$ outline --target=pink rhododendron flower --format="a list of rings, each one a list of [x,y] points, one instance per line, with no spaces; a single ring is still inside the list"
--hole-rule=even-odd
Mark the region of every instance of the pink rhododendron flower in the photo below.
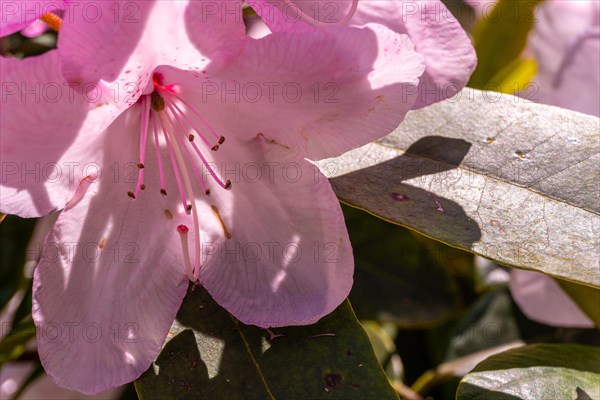
[[[371,22],[380,23],[399,33],[407,34],[415,45],[415,50],[425,58],[426,70],[419,83],[417,90],[417,100],[413,108],[417,109],[444,100],[456,94],[464,87],[476,66],[476,55],[470,40],[458,21],[440,0],[415,1],[411,0],[362,0],[358,1],[338,0],[287,0],[282,2],[269,0],[249,0],[248,2],[260,15],[272,31],[310,30],[313,25],[322,26],[346,21],[354,25],[361,25]]]
[[[548,0],[541,5],[536,15],[537,20],[528,42],[528,52],[534,56],[538,63],[538,73],[534,81],[539,89],[534,99],[545,104],[549,104],[593,115],[600,116],[600,49],[600,4],[597,0],[582,1]]]
[[[5,36],[23,30],[26,36],[36,36],[42,32],[42,24],[38,19],[47,14],[68,8],[69,0],[48,0],[44,1],[34,0],[21,0],[17,1],[9,0],[0,0],[0,36]],[[52,16],[47,20],[51,23]],[[81,2],[76,4],[81,6]]]
[[[530,319],[547,325],[578,328],[593,328],[595,325],[570,298],[552,278],[538,272],[521,270],[512,270],[509,287],[515,301],[523,313]]]
[[[529,37],[525,53],[535,58],[539,69],[534,80],[536,91],[527,95],[539,103],[553,105],[600,117],[600,93],[597,89],[600,85],[600,2],[593,0],[546,0],[540,4],[534,15],[535,23]],[[492,12],[497,0],[466,0],[482,18],[493,18]],[[505,10],[514,14],[515,9]]]
[[[415,89],[426,66],[408,38],[379,25],[325,28],[302,33],[282,32],[255,39],[247,37],[241,15],[220,12],[239,2],[140,2],[134,20],[115,24],[109,3],[101,3],[103,19],[94,23],[65,16],[56,51],[25,60],[1,59],[3,102],[1,155],[5,167],[0,194],[0,212],[32,217],[63,209],[49,234],[34,276],[33,314],[37,329],[38,350],[45,369],[60,386],[94,394],[137,378],[157,356],[191,280],[202,284],[216,301],[244,323],[265,327],[310,324],[334,310],[347,296],[352,283],[353,263],[352,252],[339,204],[326,178],[304,158],[317,159],[334,156],[387,134],[397,126],[416,101]]]

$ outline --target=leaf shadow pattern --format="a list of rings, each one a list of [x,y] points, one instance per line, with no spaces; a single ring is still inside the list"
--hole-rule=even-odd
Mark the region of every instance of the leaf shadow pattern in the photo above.
[[[136,388],[141,399],[162,398],[182,399],[187,398],[204,398],[214,400],[297,398],[306,399],[363,399],[368,398],[397,399],[374,355],[369,340],[356,319],[348,302],[343,303],[337,310],[314,325],[298,327],[281,328],[273,332],[276,337],[270,338],[270,332],[256,327],[242,324],[214,302],[208,293],[200,286],[190,290],[180,310],[163,351],[155,363],[136,383]]]
[[[331,179],[331,184],[341,201],[351,206],[362,209],[376,216],[394,215],[394,222],[440,241],[471,249],[473,244],[481,239],[481,231],[476,221],[468,217],[463,208],[456,202],[436,195],[430,191],[419,188],[411,183],[429,186],[436,185],[452,185],[460,179],[461,170],[457,169],[471,148],[471,143],[464,140],[439,136],[426,136],[413,143],[402,155],[366,168],[361,169]],[[362,188],[376,188],[376,192]]]

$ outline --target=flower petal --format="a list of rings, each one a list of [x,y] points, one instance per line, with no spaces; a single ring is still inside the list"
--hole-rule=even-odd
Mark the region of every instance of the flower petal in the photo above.
[[[310,34],[274,33],[257,40],[249,39],[240,56],[219,68],[208,68],[181,85],[182,96],[189,96],[189,102],[197,104],[210,123],[221,128],[222,135],[252,138],[259,133],[289,147],[303,157],[318,159],[334,156],[382,137],[397,127],[412,106],[417,94],[418,77],[423,73],[424,65],[422,57],[413,51],[412,44],[407,36],[397,34],[379,25],[361,27],[342,27],[314,31]],[[174,75],[173,80],[184,79]]]
[[[117,388],[99,395],[91,396],[85,396],[78,392],[65,389],[58,387],[47,375],[43,374],[32,382],[28,384],[19,398],[32,400],[34,399],[57,400],[117,400],[123,397],[124,388]],[[36,370],[37,362],[31,361],[17,361],[3,364],[0,376],[0,398],[5,399],[10,399],[25,382],[30,375]]]
[[[351,23],[360,25],[370,22],[380,23],[399,33],[406,33],[414,43],[416,51],[424,56],[427,68],[419,84],[419,96],[413,108],[417,109],[441,101],[452,96],[460,91],[467,82],[476,65],[476,55],[470,40],[457,20],[440,0],[426,0],[418,2],[410,0],[392,0],[388,1],[366,0],[361,0]]]
[[[58,10],[64,10],[67,6],[67,1],[63,0],[44,1],[34,0],[11,1],[7,0],[0,0],[0,36],[6,36],[24,29],[38,18],[47,13],[54,12]]]
[[[96,89],[82,95],[63,79],[61,74],[58,53],[52,50],[39,57],[32,57],[21,60],[0,58],[0,75],[2,82],[2,107],[11,112],[2,112],[0,119],[1,140],[0,155],[2,162],[0,182],[0,212],[28,217],[35,217],[45,215],[56,209],[61,209],[71,197],[82,179],[96,171],[98,166],[94,161],[97,148],[95,142],[97,135],[114,117],[114,111],[106,107],[96,107]]]
[[[190,70],[201,69],[213,59],[219,60],[236,51],[246,35],[241,12],[241,2],[230,0],[202,0],[193,2],[141,1],[92,3],[81,9],[69,10],[59,37],[58,46],[62,53],[63,70],[68,80],[76,82],[95,82],[104,81],[111,91],[114,102],[123,109],[134,103],[145,90],[155,68],[163,64]],[[240,14],[225,12],[237,4]],[[94,18],[89,16],[90,10],[83,12],[86,8],[93,9]]]
[[[181,254],[181,245],[176,229],[180,217],[174,206],[177,196],[160,196],[156,173],[147,173],[146,188],[134,201],[126,193],[136,184],[128,179],[128,172],[136,160],[139,120],[133,109],[119,118],[105,134],[104,174],[95,182],[80,186],[77,202],[73,202],[62,212],[47,239],[34,276],[33,317],[36,324],[39,355],[45,369],[59,386],[90,394],[97,393],[134,380],[146,370],[158,354],[188,287]],[[149,157],[146,168],[155,172],[157,164]],[[177,191],[170,185],[167,190]]]
[[[548,325],[563,327],[569,327],[588,328],[595,327],[593,323],[579,308],[560,287],[553,279],[543,274],[531,271],[517,270],[511,271],[511,277],[509,286],[513,297],[515,301],[526,316],[532,320]]]
[[[330,26],[347,23],[354,12],[356,4],[349,0],[248,0],[247,3],[261,18],[272,32],[309,32],[316,27]]]
[[[339,203],[327,180],[315,166],[302,159],[286,148],[259,136],[246,142],[226,141],[219,151],[222,162],[216,163],[232,183],[230,191],[214,190],[209,201],[198,204],[203,215],[203,251],[204,261],[200,270],[200,282],[217,302],[244,323],[265,327],[312,324],[332,311],[346,298],[351,288],[354,265],[351,247]],[[214,205],[217,209],[219,218],[210,207]]]
[[[598,20],[600,13],[600,4],[595,1],[567,2],[550,1],[541,6],[536,14],[537,22],[528,40],[528,51],[534,55],[538,63],[538,73],[534,82],[539,92],[532,94],[533,100],[593,115],[600,116],[600,95],[598,89],[600,82],[600,24]]]

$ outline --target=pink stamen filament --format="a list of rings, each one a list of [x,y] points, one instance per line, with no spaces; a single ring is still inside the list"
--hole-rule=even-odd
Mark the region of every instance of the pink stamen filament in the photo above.
[[[182,103],[182,104],[186,106],[188,110],[194,114],[199,120],[217,140],[221,140],[221,136],[217,134],[197,111],[192,107],[182,98],[174,93],[170,92],[166,92],[167,96],[171,96]]]
[[[205,166],[212,177],[218,184],[220,186],[224,189],[229,189],[232,183],[228,180],[224,183],[217,175],[210,165],[204,157],[194,142],[191,142],[191,144],[197,154],[201,160],[204,166]]]
[[[193,113],[194,113],[203,124],[208,127],[209,131],[213,134],[213,136],[219,140],[219,144],[223,144],[223,137],[216,134],[199,114],[182,99],[178,96],[170,92],[165,92],[167,98],[165,98],[165,104],[169,106],[173,105],[186,119],[191,128],[197,132],[201,132],[196,127],[192,125],[183,112],[179,109],[175,103],[167,97],[171,96],[180,101]],[[217,183],[220,186],[224,189],[228,189],[231,185],[230,181],[224,182],[218,177],[216,173],[207,161],[193,140],[191,143],[196,153],[212,177]],[[200,134],[207,145],[210,146],[211,144],[205,140],[204,136]],[[202,188],[206,191],[205,187]]]
[[[322,26],[333,25],[330,23],[322,22],[317,20],[309,15],[303,12],[301,8],[296,5],[293,0],[284,0],[284,2],[296,10],[301,18],[308,22],[313,24],[317,26]],[[351,19],[354,15],[357,9],[358,3],[359,0],[352,0],[352,3],[350,9],[346,14],[339,22],[335,23],[337,25],[347,24]]]
[[[166,113],[162,112],[158,112],[161,123],[166,136],[171,144],[172,149],[175,156],[175,160],[182,174],[185,189],[185,193],[181,193],[185,200],[186,195],[193,201],[195,198],[193,189],[189,175],[187,171],[184,159],[183,159],[177,138],[171,129],[164,130],[164,127],[168,122],[171,126],[171,128],[175,128],[174,124],[167,117]],[[195,254],[195,261],[193,271],[194,283],[197,279],[199,274],[200,264],[200,226],[196,206],[190,204],[196,233]],[[189,269],[192,265],[189,261],[189,249],[184,249],[184,257],[188,258]]]
[[[167,104],[172,107],[183,117],[191,129],[198,134],[203,141],[208,147],[212,147],[212,145],[197,127],[181,110],[175,103],[170,100],[165,99]]]
[[[180,196],[182,203],[184,211],[189,214],[189,204],[186,197],[181,177],[181,174],[175,156],[172,144],[168,132],[166,128],[166,123],[169,121],[164,121],[166,117],[163,112],[157,112],[159,119],[160,125],[164,136],[172,166],[175,174],[177,185],[179,190]]]
[[[176,228],[180,235],[186,273],[189,279],[194,282],[198,281],[201,260],[200,231],[199,219],[195,204],[195,195],[187,164],[191,165],[200,187],[209,195],[207,184],[187,143],[191,144],[199,159],[219,186],[227,190],[232,186],[230,181],[223,182],[209,163],[193,140],[193,136],[189,132],[197,133],[208,147],[216,151],[225,139],[217,134],[198,113],[194,108],[167,88],[155,85],[155,92],[141,97],[138,179],[135,193],[128,192],[129,196],[135,199],[141,190],[145,189],[144,181],[146,154],[149,132],[152,128],[162,193],[166,195],[165,175],[159,135],[162,133],[176,180],[184,210],[188,214],[192,214],[195,233],[195,259],[192,265],[190,254],[187,234],[189,230],[186,225],[180,225]],[[187,111],[195,115],[202,126],[206,127],[217,140],[217,144],[211,144]],[[182,109],[175,101],[180,101],[186,108],[186,113]],[[185,155],[181,149],[182,145]],[[164,97],[159,92],[164,93]]]
[[[155,147],[158,165],[161,185],[161,193],[166,194],[166,188],[164,176],[164,172],[162,163],[162,159],[160,149],[158,134],[158,130],[155,118],[152,118],[153,131],[154,137]]]
[[[184,144],[183,147],[187,157],[189,161],[196,176],[197,180],[205,193],[207,192],[207,188],[201,173],[198,169],[190,152],[187,146]],[[171,106],[171,102],[166,101],[167,107],[171,112],[178,125],[177,128],[173,123],[172,125],[182,136],[185,144],[185,142],[189,141],[188,136],[184,127],[181,120],[173,110]]]
[[[145,164],[145,157],[147,142],[148,127],[150,115],[150,103],[147,96],[142,96],[142,110],[140,132],[140,164],[143,165]],[[139,168],[138,179],[136,189],[134,194],[136,198],[144,186],[144,167]]]

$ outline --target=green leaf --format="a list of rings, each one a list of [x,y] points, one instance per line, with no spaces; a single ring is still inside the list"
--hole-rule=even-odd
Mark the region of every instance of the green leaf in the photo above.
[[[483,294],[456,326],[456,331],[453,336],[446,352],[445,362],[493,347],[504,345],[520,340],[521,336],[512,310],[513,306],[507,288],[501,288]]]
[[[596,327],[600,327],[600,290],[598,289],[565,281],[560,279],[556,279],[557,282],[561,287],[590,319],[595,323]]]
[[[19,288],[26,288],[31,285],[30,280],[23,278],[23,268],[25,260],[27,244],[35,226],[35,219],[25,219],[10,215],[3,217],[0,223],[0,256],[0,311],[4,308],[13,295],[17,292]]]
[[[537,73],[537,63],[535,59],[531,58],[516,59],[493,76],[485,89],[510,94],[516,94],[521,93],[521,97],[527,98],[531,95],[527,91],[531,89],[537,90],[535,86],[530,83]]]
[[[489,84],[493,83],[498,84],[499,82],[493,80],[494,76],[519,58],[525,47],[528,35],[535,21],[535,9],[542,0],[498,0],[494,8],[486,18],[481,18],[475,28],[473,34],[474,46],[477,54],[478,64],[468,84],[471,87],[490,90]]]
[[[537,399],[600,399],[600,349],[595,347],[571,344],[536,344],[510,350],[493,356],[485,360],[462,379],[457,392],[456,400],[484,399],[488,400]]]
[[[450,317],[458,312],[459,308],[455,299],[456,295],[447,271],[435,261],[434,252],[428,249],[406,229],[387,223],[368,214],[349,207],[343,207],[345,217],[354,251],[356,269],[355,280],[350,296],[355,311],[360,320],[375,320],[409,325],[415,328],[435,324]]]
[[[385,138],[349,152],[337,158],[322,160],[317,163],[330,180],[334,190],[342,201],[391,222],[405,226],[448,245],[470,251],[505,265],[539,271],[550,275],[596,287],[600,286],[597,241],[599,223],[600,201],[597,191],[600,180],[597,169],[600,158],[600,122],[598,118],[550,106],[529,103],[522,99],[504,94],[465,89],[454,98],[409,114],[401,126]]]
[[[25,347],[28,342],[35,337],[35,327],[33,321],[29,320],[21,323],[14,327],[9,334],[0,341],[0,367],[5,363],[17,359],[25,351]]]
[[[187,295],[171,330],[170,338],[155,363],[136,383],[136,388],[141,399],[167,398],[174,399],[205,398],[213,400],[258,399],[340,399],[346,400],[371,398],[384,399],[399,399],[388,382],[381,367],[377,361],[367,336],[356,319],[348,301],[343,303],[337,310],[314,325],[276,329],[275,334],[284,335],[270,340],[267,331],[256,327],[243,325],[215,303],[204,289],[198,287]]]

